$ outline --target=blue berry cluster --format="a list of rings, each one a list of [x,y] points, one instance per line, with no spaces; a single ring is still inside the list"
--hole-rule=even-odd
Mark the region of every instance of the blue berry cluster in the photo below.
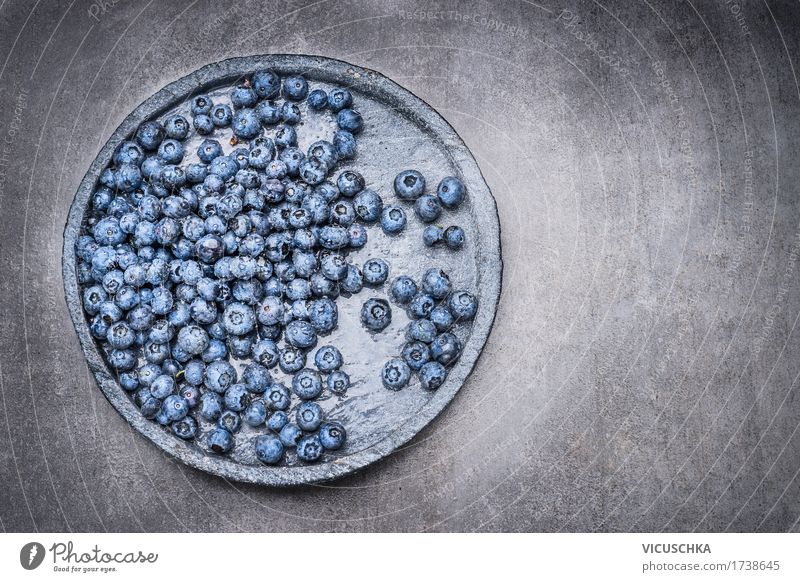
[[[432,268],[425,271],[419,284],[408,276],[399,276],[393,280],[389,291],[394,302],[404,307],[411,320],[406,329],[407,342],[403,348],[400,357],[389,360],[384,366],[381,374],[382,382],[387,389],[398,391],[408,385],[413,373],[417,373],[420,385],[427,390],[436,390],[446,379],[448,366],[454,363],[461,354],[462,346],[460,340],[452,331],[457,324],[471,321],[477,312],[478,302],[475,296],[464,290],[453,290],[448,274],[440,268]]]
[[[418,218],[425,223],[431,223],[440,218],[443,209],[453,210],[459,207],[466,197],[466,187],[457,177],[449,176],[442,179],[437,186],[436,195],[425,194],[426,179],[419,171],[410,169],[400,172],[394,179],[394,190],[397,196],[402,200],[414,203],[414,210]],[[459,250],[465,242],[465,234],[463,229],[456,225],[445,228],[439,225],[430,224],[423,230],[423,241],[425,245],[431,247],[441,242],[445,242],[446,246],[453,250]]]
[[[389,235],[401,234],[406,224],[406,212],[368,188],[360,172],[346,168],[333,177],[340,162],[356,157],[356,137],[364,126],[348,89],[310,89],[305,77],[260,70],[232,89],[227,99],[196,94],[187,106],[191,120],[178,113],[142,123],[130,138],[117,147],[107,168],[101,173],[76,249],[78,277],[90,329],[108,362],[143,414],[183,439],[196,441],[217,454],[231,453],[243,424],[261,431],[248,443],[257,459],[268,464],[279,464],[293,448],[300,461],[313,462],[345,445],[346,430],[340,422],[326,419],[318,401],[331,395],[342,397],[351,385],[339,349],[329,344],[316,349],[313,368],[307,366],[308,356],[338,324],[336,298],[386,283],[390,266],[381,259],[369,259],[360,267],[347,259],[348,252],[367,245],[367,228],[376,223]],[[450,327],[473,317],[478,303],[468,292],[451,290],[448,276],[438,269],[424,274],[420,292],[409,277],[398,277],[391,286],[391,296],[413,316],[402,358],[388,363],[382,377],[387,388],[401,389],[416,370],[424,388],[436,389],[447,375],[444,367],[456,359],[462,348]],[[455,208],[464,198],[465,188],[455,177],[442,180],[436,197],[423,195],[425,179],[416,171],[405,171],[394,182],[399,199],[415,201],[415,212],[423,221],[435,220],[442,207]],[[330,141],[315,141],[305,152],[298,148],[297,129],[303,115],[330,114],[339,126]],[[389,302],[376,297],[364,303],[360,320],[369,331],[380,332],[392,321]],[[292,378],[288,386],[272,376],[276,368]],[[187,151],[192,136],[201,136],[195,152]]]

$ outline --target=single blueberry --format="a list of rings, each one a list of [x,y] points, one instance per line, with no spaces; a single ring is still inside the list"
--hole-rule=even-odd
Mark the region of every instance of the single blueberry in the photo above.
[[[314,402],[302,402],[297,408],[295,421],[302,430],[310,432],[316,430],[322,422],[323,418],[323,412],[319,405]]]
[[[291,401],[290,393],[287,387],[280,383],[273,383],[268,388],[264,396],[264,400],[270,409],[284,411],[288,409]]]
[[[284,452],[284,447],[279,438],[273,435],[259,435],[255,441],[255,449],[256,457],[262,462],[268,464],[277,464],[283,456]]]
[[[449,226],[444,233],[444,239],[447,246],[452,250],[458,250],[463,247],[465,240],[465,234],[463,229],[458,226]]]
[[[201,395],[199,413],[202,418],[210,422],[216,422],[222,414],[223,401],[220,395],[213,392],[206,392]]]
[[[374,258],[372,259],[368,259],[363,265],[363,273],[365,283],[374,286],[382,285],[387,280],[389,273],[389,266],[384,260]]]
[[[284,425],[280,431],[279,438],[283,445],[288,448],[295,447],[302,436],[302,430],[296,425],[292,423],[289,423]]]
[[[335,346],[327,345],[318,349],[315,355],[314,360],[315,364],[320,371],[320,372],[327,373],[337,370],[343,365],[343,358],[341,353]]]
[[[340,129],[350,132],[352,134],[358,134],[363,128],[363,120],[361,114],[352,109],[346,108],[338,112],[337,119],[337,123]]]
[[[435,390],[439,388],[446,378],[447,374],[446,370],[443,365],[438,362],[428,362],[419,370],[419,379],[422,387],[428,390]]]
[[[383,385],[389,390],[398,391],[405,387],[409,382],[411,375],[411,370],[407,363],[400,359],[395,358],[388,361],[384,366],[381,376]]]
[[[409,169],[401,172],[394,178],[394,190],[397,196],[403,200],[415,200],[421,196],[425,188],[425,179],[423,175],[416,170]]]
[[[343,426],[337,422],[326,422],[321,425],[319,432],[319,436],[320,442],[325,449],[330,450],[337,450],[342,447],[346,439],[346,432]]]
[[[395,278],[391,285],[390,292],[393,299],[399,304],[404,305],[410,302],[417,292],[417,286],[413,279],[407,276],[400,276]]]
[[[406,334],[409,341],[418,341],[426,343],[430,343],[435,339],[437,331],[433,323],[428,319],[418,319],[409,323]]]
[[[406,227],[407,220],[405,212],[401,207],[394,205],[387,205],[383,207],[380,219],[381,225],[386,234],[393,235],[402,231]]]
[[[322,456],[323,448],[318,435],[310,435],[302,438],[297,442],[297,454],[300,459],[307,462],[312,462],[316,461]]]
[[[431,344],[430,353],[433,359],[444,365],[448,365],[458,358],[461,351],[461,343],[455,335],[449,332],[445,332],[436,337]]]
[[[435,299],[443,299],[451,292],[451,284],[448,276],[441,268],[432,268],[425,271],[422,278],[422,286],[423,290]]]
[[[312,110],[319,111],[325,108],[328,103],[328,96],[324,90],[320,89],[316,89],[311,91],[308,95],[307,100],[308,107]]]
[[[340,370],[337,370],[330,373],[327,378],[326,383],[329,391],[335,394],[340,395],[345,394],[350,385],[350,378],[346,373]]]
[[[463,201],[466,195],[466,190],[464,185],[457,177],[449,176],[441,180],[437,188],[437,196],[442,206],[449,209],[457,208]]]
[[[478,304],[478,299],[466,291],[460,290],[452,293],[448,299],[448,307],[453,316],[457,320],[471,320],[477,312]]]
[[[265,423],[267,416],[267,409],[265,404],[262,400],[258,399],[250,403],[244,412],[243,417],[244,422],[250,426],[257,427]]]
[[[380,196],[375,192],[371,190],[362,190],[355,195],[353,202],[356,213],[361,220],[368,223],[372,223],[377,221],[381,218],[383,209],[383,202]]]
[[[385,300],[378,298],[369,298],[363,305],[361,311],[361,323],[368,329],[374,331],[381,331],[385,329],[391,321],[391,309],[389,305]]]
[[[424,222],[433,222],[441,215],[441,206],[436,197],[429,195],[423,195],[416,200],[414,204],[415,211],[419,219]]]
[[[174,421],[171,426],[173,433],[180,438],[186,440],[191,440],[197,435],[197,422],[190,416],[186,416],[184,419]]]
[[[426,344],[419,342],[408,342],[404,347],[401,354],[404,360],[412,370],[418,371],[422,366],[430,360],[430,350]]]
[[[322,390],[322,381],[318,373],[308,368],[304,368],[295,374],[292,380],[292,390],[301,400],[312,400],[321,394]]]
[[[234,438],[230,431],[223,428],[215,428],[208,433],[207,439],[209,448],[214,452],[218,454],[226,454],[234,447]]]
[[[298,101],[305,99],[308,93],[308,84],[305,78],[299,75],[293,75],[285,79],[283,83],[283,96],[287,99]]]

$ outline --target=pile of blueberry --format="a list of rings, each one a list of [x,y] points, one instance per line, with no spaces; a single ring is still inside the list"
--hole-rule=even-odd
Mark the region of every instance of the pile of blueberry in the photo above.
[[[233,89],[228,100],[203,94],[190,99],[191,122],[180,113],[142,123],[131,138],[119,145],[99,179],[76,250],[78,277],[90,328],[108,362],[145,417],[165,426],[181,439],[201,441],[210,451],[225,455],[234,449],[242,423],[262,431],[250,442],[256,457],[264,463],[278,464],[292,448],[300,460],[312,462],[343,446],[347,432],[340,422],[326,418],[318,402],[326,392],[343,398],[350,384],[339,348],[328,344],[317,349],[318,339],[337,328],[337,297],[360,293],[364,286],[381,287],[388,279],[389,265],[381,259],[368,259],[361,267],[347,260],[348,251],[366,246],[368,225],[378,223],[387,234],[396,235],[405,229],[407,218],[402,206],[385,203],[354,168],[331,177],[339,162],[356,157],[356,137],[364,126],[348,89],[310,90],[304,76],[281,77],[272,70],[257,71]],[[446,367],[458,357],[462,346],[451,330],[456,323],[473,319],[478,301],[466,291],[454,291],[443,270],[427,270],[419,286],[405,275],[392,281],[390,296],[412,316],[401,358],[391,360],[382,371],[383,384],[394,391],[404,387],[415,370],[424,388],[434,390],[446,379]],[[398,174],[393,190],[401,200],[413,201],[416,215],[424,222],[436,221],[443,208],[456,208],[466,197],[466,187],[455,177],[445,177],[434,195],[424,194],[425,178],[413,169]],[[297,127],[305,113],[331,115],[338,126],[331,141],[315,141],[305,153],[297,147]],[[367,329],[378,334],[392,321],[389,302],[375,297],[364,302],[360,318]],[[429,246],[443,240],[453,250],[464,244],[463,229],[434,227],[441,235],[424,235]],[[194,153],[185,146],[192,135],[205,136]],[[292,378],[288,386],[273,377],[275,367]],[[313,367],[306,367],[309,354],[315,349]]]

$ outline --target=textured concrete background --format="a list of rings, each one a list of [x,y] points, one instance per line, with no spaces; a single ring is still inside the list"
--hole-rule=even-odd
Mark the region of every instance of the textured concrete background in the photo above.
[[[0,2],[0,285],[3,297],[0,324],[0,526],[6,531],[414,530],[800,531],[800,397],[800,342],[798,149],[800,89],[795,69],[799,53],[798,6],[787,2],[534,2],[239,2],[225,9],[222,2],[32,2],[7,0]],[[328,55],[379,70],[425,99],[448,119],[472,149],[499,204],[506,271],[496,325],[474,373],[448,409],[406,448],[359,474],[326,486],[273,490],[225,482],[171,461],[131,429],[103,398],[86,369],[64,302],[60,264],[62,229],[74,191],[102,143],[130,110],[163,85],[215,59],[269,51]]]

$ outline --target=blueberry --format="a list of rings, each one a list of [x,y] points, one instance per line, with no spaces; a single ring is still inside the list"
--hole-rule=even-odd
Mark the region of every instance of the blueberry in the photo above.
[[[283,456],[284,452],[284,447],[279,438],[273,435],[259,435],[255,441],[255,449],[256,457],[262,462],[268,464],[277,464]]]
[[[325,254],[320,262],[320,272],[327,278],[333,281],[341,281],[346,277],[348,264],[342,255],[336,254]]]
[[[322,456],[323,448],[318,435],[310,435],[302,438],[297,442],[297,454],[300,459],[307,462],[312,462],[316,461]]]
[[[230,431],[223,428],[215,428],[208,433],[208,447],[214,452],[218,454],[226,454],[234,447],[234,438]]]
[[[192,123],[196,131],[201,135],[207,135],[211,133],[214,129],[214,125],[212,120],[209,115],[203,114],[194,116]]]
[[[213,263],[222,258],[224,251],[224,245],[222,240],[219,236],[213,235],[206,235],[198,240],[195,246],[195,251],[201,262],[208,264]]]
[[[343,130],[335,131],[333,142],[335,148],[339,159],[350,159],[355,157],[357,148],[355,139],[352,133]]]
[[[295,103],[285,101],[280,108],[280,118],[282,122],[291,125],[295,125],[301,121],[301,112],[299,106]]]
[[[223,155],[223,151],[221,145],[217,140],[211,139],[205,139],[200,145],[197,150],[198,159],[207,164],[214,160],[216,158]]]
[[[393,299],[399,304],[404,305],[410,302],[417,292],[417,285],[409,276],[400,276],[395,278],[391,285],[390,292]]]
[[[217,427],[225,429],[232,433],[238,432],[241,428],[241,417],[238,412],[227,409],[222,412],[222,413],[217,423]]]
[[[336,163],[338,158],[335,146],[330,142],[324,140],[320,140],[311,144],[308,149],[308,158],[315,158],[323,162],[328,169],[333,168]]]
[[[280,89],[280,77],[273,70],[267,69],[254,72],[251,78],[251,83],[258,97],[264,99],[269,99],[277,96]]]
[[[233,118],[233,132],[236,137],[243,139],[253,139],[261,133],[261,126],[258,118],[253,110],[249,108],[243,108],[236,111]]]
[[[411,375],[411,370],[404,360],[395,358],[388,361],[384,366],[381,376],[383,384],[388,390],[398,391],[405,387],[409,382]]]
[[[210,363],[225,359],[228,353],[228,349],[225,343],[221,340],[215,339],[211,339],[208,346],[201,355],[201,359],[206,363]]]
[[[320,371],[320,372],[327,373],[337,370],[343,365],[343,358],[341,352],[335,347],[331,345],[327,345],[322,347],[316,352],[314,360],[315,364]]]
[[[477,298],[464,290],[453,292],[448,299],[448,307],[453,316],[457,320],[471,320],[477,312],[478,302]]]
[[[136,141],[143,149],[151,151],[157,149],[159,145],[166,135],[164,128],[158,121],[148,121],[141,124],[137,130],[135,136]]]
[[[308,105],[309,109],[316,111],[320,111],[326,107],[328,103],[328,96],[324,90],[320,89],[315,89],[310,92],[306,100]]]
[[[404,347],[402,351],[402,358],[412,370],[418,371],[422,366],[430,360],[430,350],[426,344],[419,342],[409,342]]]
[[[171,426],[172,432],[177,436],[185,440],[191,440],[197,435],[197,423],[190,415],[184,418],[173,422]]]
[[[337,123],[340,129],[350,132],[352,134],[357,134],[363,129],[363,120],[361,115],[356,111],[348,108],[340,110],[337,116]]]
[[[267,295],[256,310],[256,315],[259,322],[265,325],[274,325],[282,322],[284,310],[283,303],[278,297],[268,296]]]
[[[457,208],[463,201],[466,195],[466,189],[462,182],[457,177],[449,176],[441,180],[437,188],[437,196],[442,206],[449,209]]]
[[[217,360],[208,365],[205,372],[205,385],[211,390],[218,393],[224,393],[231,385],[236,383],[237,375],[235,368],[229,363],[223,360]]]
[[[292,384],[292,389],[297,396],[303,400],[310,400],[316,398],[322,391],[322,381],[318,373],[307,368],[300,371],[293,377]]]
[[[173,378],[169,375],[163,374],[155,378],[150,386],[151,393],[155,398],[163,399],[170,395],[174,392],[176,386]]]
[[[142,414],[145,418],[152,419],[160,412],[162,405],[161,401],[154,397],[150,396],[145,399],[142,404],[140,408]]]
[[[330,450],[337,450],[342,447],[346,439],[346,432],[343,426],[337,422],[331,422],[329,423],[323,423],[320,428],[319,435],[320,442],[325,449]]]
[[[389,268],[386,262],[381,259],[368,259],[363,266],[364,283],[374,286],[382,285],[387,279],[389,274]]]
[[[283,445],[288,448],[295,447],[302,436],[302,430],[297,425],[290,423],[284,425],[280,431],[279,438]]]
[[[363,278],[363,274],[357,266],[348,263],[347,269],[347,273],[344,280],[340,284],[342,291],[353,294],[360,292],[362,290],[364,281]]]
[[[244,422],[250,426],[257,427],[261,425],[266,421],[267,415],[267,409],[265,404],[262,400],[258,399],[251,402],[244,411],[243,418]]]
[[[177,343],[187,354],[200,354],[208,347],[209,339],[207,332],[201,327],[194,325],[189,325],[180,329],[177,336]]]
[[[317,341],[317,335],[314,326],[308,322],[300,320],[291,321],[286,327],[285,332],[287,342],[294,347],[305,349],[313,347]]]
[[[208,95],[202,94],[194,97],[191,102],[191,111],[194,116],[204,114],[208,114],[211,110],[213,103],[211,99]]]
[[[220,395],[213,392],[204,392],[200,398],[200,406],[199,413],[202,418],[210,422],[215,422],[221,417],[223,403],[222,398]]]
[[[298,75],[294,75],[284,79],[283,86],[283,96],[287,99],[295,101],[299,101],[305,99],[308,93],[308,84],[304,77]]]
[[[414,204],[415,211],[419,219],[424,222],[433,222],[441,215],[441,206],[436,197],[429,195],[423,195],[416,200]]]
[[[465,234],[462,228],[457,226],[449,226],[444,233],[444,239],[447,246],[452,250],[458,250],[463,247],[465,239]]]
[[[435,338],[431,344],[430,351],[432,358],[443,365],[448,365],[458,358],[461,351],[461,343],[455,335],[449,332],[445,332]]]
[[[232,91],[230,96],[232,105],[237,109],[253,107],[256,104],[258,97],[255,90],[248,85],[239,85]],[[212,115],[214,110],[212,107]]]
[[[339,200],[332,205],[330,219],[331,223],[339,226],[348,227],[353,224],[356,218],[356,212],[354,206],[349,200]]]
[[[443,365],[438,362],[428,362],[419,370],[419,379],[422,387],[428,390],[435,390],[439,388],[446,378],[447,373]]]
[[[438,305],[429,313],[429,318],[434,324],[438,331],[440,332],[449,330],[453,325],[454,319],[448,308],[444,305]]]
[[[368,329],[374,331],[381,331],[385,329],[391,321],[391,309],[389,305],[385,300],[377,298],[369,298],[363,305],[361,311],[361,323]]]
[[[250,396],[247,389],[247,385],[243,383],[232,384],[225,392],[224,397],[224,403],[227,409],[239,412],[243,411],[250,404]]]
[[[345,108],[349,108],[353,103],[352,95],[348,90],[341,88],[332,90],[327,98],[329,106],[333,112],[338,112]]]
[[[399,233],[405,228],[407,221],[405,211],[397,205],[385,205],[382,211],[380,221],[383,229],[386,234],[393,235]]]
[[[189,408],[194,408],[199,403],[199,399],[200,395],[197,387],[188,385],[182,387],[179,391],[180,396],[184,398]]]
[[[380,196],[375,192],[371,190],[362,190],[355,195],[353,202],[355,208],[355,212],[362,221],[369,223],[375,222],[381,218],[383,209],[383,202]]]
[[[288,422],[288,415],[283,411],[279,410],[272,413],[266,421],[266,424],[269,429],[276,432],[280,432],[283,428]]]
[[[436,268],[432,268],[425,271],[422,278],[422,286],[423,290],[435,299],[443,299],[451,292],[451,284],[448,275],[442,269]]]
[[[264,396],[264,400],[270,409],[286,411],[290,405],[291,397],[289,391],[282,383],[272,383],[267,389]]]
[[[136,335],[129,325],[124,322],[116,322],[111,325],[108,328],[106,339],[111,347],[117,349],[125,349],[130,347],[134,343]]]
[[[127,391],[130,392],[134,391],[138,389],[140,384],[138,378],[137,374],[134,372],[125,372],[119,375],[119,383],[122,388]]]
[[[267,368],[260,364],[253,362],[246,366],[242,374],[242,378],[249,391],[258,394],[263,394],[272,383],[272,377]]]
[[[303,402],[297,407],[296,414],[296,423],[303,431],[314,431],[319,427],[322,422],[323,418],[322,410],[319,405],[314,402]]]
[[[126,193],[130,193],[141,185],[142,181],[142,174],[140,169],[138,166],[131,164],[122,164],[115,173],[116,183],[116,188],[121,191]],[[162,180],[165,180],[166,176],[162,174]],[[166,173],[166,167],[164,172]]]
[[[135,143],[131,141],[125,141],[117,147],[113,155],[112,160],[116,165],[127,164],[141,165],[145,157],[145,155],[141,148]]]
[[[164,130],[167,137],[178,140],[184,140],[188,135],[189,129],[190,129],[188,121],[182,115],[172,115],[166,119],[164,123]]]
[[[162,411],[169,421],[172,422],[180,420],[186,417],[189,408],[188,404],[184,398],[177,394],[172,394],[163,399]]]
[[[165,164],[177,164],[182,161],[184,154],[183,147],[179,141],[171,139],[166,139],[158,146],[158,158]]]
[[[329,390],[334,393],[340,395],[345,394],[350,385],[350,378],[346,373],[340,370],[337,370],[330,373],[327,378],[326,383]]]
[[[287,374],[291,374],[296,372],[305,367],[306,359],[305,353],[291,346],[288,346],[279,351],[279,366],[282,371]]]
[[[274,139],[275,145],[279,147],[289,147],[297,145],[297,134],[294,128],[288,125],[281,125],[276,128]]]
[[[325,179],[329,170],[329,166],[325,162],[318,158],[314,157],[306,157],[301,163],[299,167],[299,175],[304,181],[311,185],[317,185],[322,183]]]
[[[409,323],[406,334],[409,341],[418,341],[426,343],[430,343],[436,338],[437,331],[433,323],[428,319],[419,319]]]
[[[395,177],[394,184],[394,190],[397,196],[403,200],[415,200],[421,196],[425,188],[425,178],[421,173],[415,170],[404,170]]]
[[[326,249],[333,250],[338,250],[346,247],[349,243],[349,236],[346,228],[338,226],[324,226],[319,231],[318,237],[320,246]]]
[[[256,362],[269,369],[274,367],[278,362],[278,350],[275,342],[269,339],[262,339],[252,346],[252,356],[255,361]]]
[[[409,303],[409,312],[413,318],[421,318],[428,317],[435,307],[436,303],[433,297],[426,293],[420,292],[414,295]]]
[[[256,319],[252,308],[244,303],[235,302],[228,305],[223,313],[222,322],[227,332],[233,335],[245,335],[254,329]]]
[[[423,241],[426,246],[431,247],[442,241],[444,238],[444,230],[441,226],[437,225],[428,225],[423,231]]]
[[[365,227],[359,223],[354,223],[348,228],[349,242],[349,246],[352,248],[363,248],[367,242],[367,232]]]

